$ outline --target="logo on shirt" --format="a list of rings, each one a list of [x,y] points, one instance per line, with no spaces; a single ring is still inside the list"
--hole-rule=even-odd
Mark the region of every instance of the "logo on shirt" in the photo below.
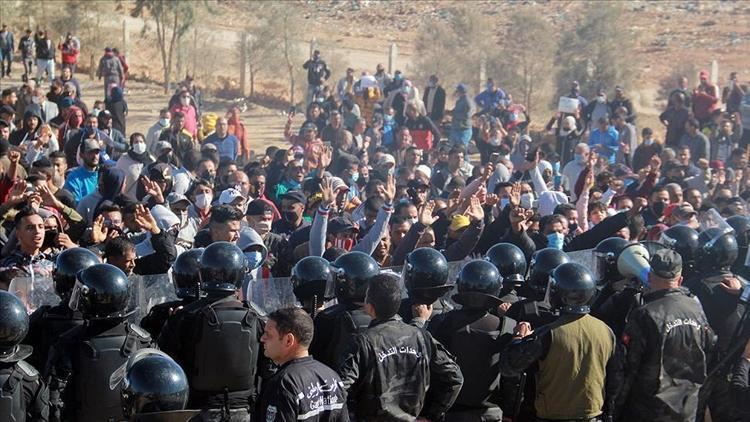
[[[695,320],[691,318],[686,318],[682,319],[677,319],[673,321],[667,323],[666,328],[667,334],[673,329],[680,326],[692,326],[696,328],[700,328],[700,324]]]
[[[277,408],[274,406],[268,406],[266,416],[266,422],[272,422],[276,419],[275,418],[277,412]]]
[[[414,348],[407,346],[402,346],[398,347],[394,346],[389,348],[384,351],[377,352],[378,361],[381,363],[390,356],[398,354],[408,354],[416,356],[417,359],[421,358],[422,354]]]

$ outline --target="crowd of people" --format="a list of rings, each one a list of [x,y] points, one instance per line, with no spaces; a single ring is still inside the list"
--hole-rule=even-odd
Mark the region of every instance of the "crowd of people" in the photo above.
[[[256,152],[238,106],[218,114],[204,109],[202,92],[190,75],[181,83],[146,133],[127,131],[127,64],[123,55],[107,46],[96,71],[105,92],[84,98],[75,71],[81,43],[70,33],[59,43],[61,70],[57,76],[55,49],[46,31],[28,32],[17,44],[24,70],[22,86],[3,89],[0,110],[0,281],[0,297],[0,381],[0,420],[59,421],[146,420],[237,421],[262,420],[635,421],[742,421],[749,416],[750,326],[747,322],[750,226],[747,203],[750,194],[750,93],[733,72],[721,93],[704,70],[695,89],[683,78],[670,94],[659,128],[638,128],[639,114],[624,87],[599,88],[590,101],[575,81],[543,132],[532,132],[530,112],[491,78],[477,95],[464,83],[447,90],[433,74],[422,94],[406,73],[347,69],[338,81],[318,50],[303,65],[309,80],[302,125],[293,107],[283,132],[284,144]],[[131,275],[157,275],[170,273],[177,300],[155,305],[141,321],[133,320]],[[287,277],[299,304],[266,313],[253,304],[256,293]],[[15,45],[12,31],[3,25],[0,40],[3,77],[11,75]],[[60,301],[36,308],[29,298],[51,278]],[[576,261],[579,251],[590,251],[597,265]],[[461,266],[457,278],[449,278],[451,264]]]

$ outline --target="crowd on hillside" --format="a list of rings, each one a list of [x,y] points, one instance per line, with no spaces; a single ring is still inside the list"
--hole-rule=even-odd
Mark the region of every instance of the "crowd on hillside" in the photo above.
[[[127,60],[114,48],[106,47],[96,71],[104,89],[83,93],[76,67],[81,43],[70,33],[56,46],[46,31],[27,31],[17,42],[4,24],[0,33],[0,55],[3,79],[23,70],[22,84],[1,90],[0,121],[0,289],[7,290],[16,277],[52,277],[58,253],[71,248],[87,248],[127,274],[166,274],[181,254],[219,242],[234,243],[245,255],[251,280],[290,276],[299,260],[313,255],[331,261],[356,250],[372,257],[381,268],[403,266],[417,248],[435,248],[451,263],[483,256],[498,243],[517,245],[531,268],[537,252],[551,248],[566,252],[594,249],[604,240],[617,236],[630,242],[665,241],[664,233],[678,225],[700,231],[703,216],[712,209],[725,218],[749,215],[750,183],[750,90],[733,71],[721,89],[704,70],[693,87],[683,77],[670,94],[658,128],[640,126],[638,109],[623,86],[602,87],[594,92],[582,92],[577,82],[570,81],[570,92],[560,99],[560,110],[548,120],[538,117],[545,131],[532,135],[530,112],[491,78],[478,94],[466,83],[443,87],[439,75],[432,75],[424,88],[399,69],[390,75],[382,64],[372,69],[330,69],[318,50],[303,64],[308,84],[301,126],[294,108],[283,131],[284,144],[259,151],[237,105],[219,113],[204,110],[202,90],[190,75],[183,80],[146,133],[128,131]],[[536,420],[599,420],[602,404],[584,415],[561,415],[538,406]],[[744,274],[747,233],[734,229],[741,255],[732,262],[735,273]],[[658,409],[671,399],[631,389],[629,393],[654,400]],[[725,322],[704,305],[712,331],[718,332]],[[738,292],[734,280],[721,279],[724,291]],[[501,314],[524,294],[505,297]],[[684,408],[698,408],[697,388]],[[675,278],[675,263],[659,278]],[[732,335],[720,331],[720,341]],[[520,338],[530,333],[519,327]]]

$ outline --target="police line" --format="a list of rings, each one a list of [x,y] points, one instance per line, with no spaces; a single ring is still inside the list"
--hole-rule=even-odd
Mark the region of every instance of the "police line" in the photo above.
[[[136,309],[130,317],[130,321],[138,323],[153,306],[169,301],[177,300],[170,273],[152,275],[131,275],[131,296],[129,309]],[[250,281],[246,299],[261,313],[267,314],[277,309],[293,306],[300,306],[294,294],[290,277],[275,277]],[[59,304],[60,300],[54,289],[54,284],[51,278],[37,277],[15,277],[10,284],[9,291],[21,299],[25,304],[29,314],[41,306]],[[600,265],[594,253],[594,249],[568,252],[570,259],[589,268],[596,277],[600,273]],[[449,282],[454,283],[461,269],[470,259],[449,263]],[[402,274],[403,266],[383,268],[383,271],[389,271],[398,274]],[[446,294],[446,300],[449,300],[455,291],[451,291]],[[402,293],[406,295],[405,288]]]

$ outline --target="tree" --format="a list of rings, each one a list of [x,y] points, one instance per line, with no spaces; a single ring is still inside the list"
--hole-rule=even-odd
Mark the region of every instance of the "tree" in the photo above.
[[[627,20],[623,19],[622,3],[614,2],[598,2],[585,5],[583,21],[564,33],[558,47],[556,58],[558,68],[557,77],[557,88],[558,94],[553,100],[555,105],[559,96],[568,94],[571,82],[577,80],[580,84],[582,93],[594,93],[600,87],[611,88],[617,85],[629,86],[637,80],[636,61],[634,57],[635,35],[629,30]]]
[[[555,38],[555,33],[551,25],[536,13],[526,10],[522,10],[511,15],[509,28],[503,39],[503,48],[494,50],[500,53],[489,56],[487,70],[489,74],[495,75],[495,80],[503,87],[510,91],[520,93],[522,102],[530,112],[536,105],[539,94],[550,83],[552,63],[556,49]]]
[[[156,29],[157,42],[161,55],[164,77],[164,94],[168,92],[171,81],[174,51],[178,40],[191,28],[195,21],[196,3],[192,1],[166,0],[136,0],[135,6],[131,13],[133,17],[149,18],[154,22]],[[144,24],[144,32],[149,28]],[[144,12],[148,11],[148,15]]]
[[[487,53],[495,48],[493,23],[490,17],[480,12],[476,7],[468,6],[459,6],[449,10],[449,16],[447,21],[436,21],[432,18],[426,19],[422,23],[416,43],[416,51],[421,52],[415,59],[415,72],[418,79],[425,82],[430,74],[438,74],[442,80],[451,83],[462,82],[477,86],[479,82],[479,70],[483,61],[487,59]]]
[[[279,27],[278,40],[284,66],[288,74],[290,87],[290,104],[295,104],[296,77],[295,76],[295,63],[299,65],[295,59],[300,56],[297,40],[301,37],[301,31],[304,26],[303,19],[297,7],[291,7],[287,4],[281,3],[275,3],[272,8],[272,12],[268,20]]]
[[[257,25],[246,28],[247,36],[245,42],[245,58],[250,80],[250,98],[255,94],[255,82],[260,72],[268,71],[272,69],[275,63],[277,50],[277,45],[280,41],[278,32],[280,28],[269,18],[269,11],[267,6],[272,6],[271,3],[258,2],[252,3],[248,7],[253,7],[253,14],[260,20]]]

